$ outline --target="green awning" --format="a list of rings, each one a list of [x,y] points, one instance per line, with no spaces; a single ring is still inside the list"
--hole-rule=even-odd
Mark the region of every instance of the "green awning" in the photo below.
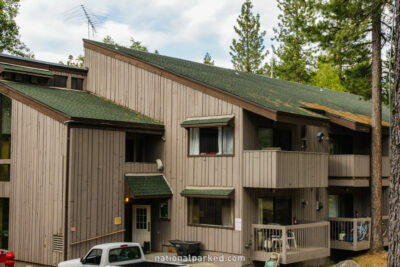
[[[132,194],[133,194],[133,198],[151,198],[170,197],[172,196],[172,192],[166,180],[163,175],[151,175],[147,176],[143,175],[139,176],[133,175],[126,175],[125,178]]]
[[[37,75],[44,76],[53,76],[54,74],[50,71],[42,69],[38,69],[26,67],[19,66],[6,64],[0,64],[0,67],[6,71],[24,73]]]
[[[225,126],[229,124],[234,117],[232,116],[223,116],[225,117],[220,117],[212,118],[208,117],[196,118],[192,118],[188,119],[181,123],[181,126],[184,127],[188,128],[193,127],[197,127],[216,126]]]
[[[184,189],[181,193],[182,196],[189,197],[202,197],[207,198],[205,197],[216,198],[233,198],[234,188],[215,188],[199,187],[197,188],[188,188]]]

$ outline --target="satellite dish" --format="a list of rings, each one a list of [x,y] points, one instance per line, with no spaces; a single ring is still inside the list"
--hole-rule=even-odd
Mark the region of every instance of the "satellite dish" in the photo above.
[[[156,159],[157,169],[157,170],[162,171],[163,169],[163,164],[161,160],[162,159]]]

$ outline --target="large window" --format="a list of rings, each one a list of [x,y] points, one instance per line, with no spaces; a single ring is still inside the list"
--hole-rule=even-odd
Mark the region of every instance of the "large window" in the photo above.
[[[193,128],[189,128],[189,155],[233,155],[234,132],[233,127],[229,126],[224,126],[222,127],[215,127]]]
[[[11,143],[11,99],[3,95],[0,95],[0,153],[0,159],[3,160],[10,159]],[[0,181],[10,181],[10,164],[0,164]]]
[[[143,134],[126,132],[125,153],[125,162],[155,162],[155,160],[161,156],[161,150],[162,144],[160,135],[149,135]]]
[[[81,78],[76,78],[72,77],[71,82],[71,89],[82,90],[83,88],[83,79]]]
[[[273,128],[259,128],[258,131],[258,138],[260,149],[266,148],[277,147],[281,148],[283,150],[291,150],[292,148],[292,133],[289,129]]]
[[[54,75],[50,82],[50,86],[65,88],[67,87],[67,81],[68,77],[66,76],[58,75]]]
[[[233,226],[233,199],[211,198],[195,198],[191,197],[188,198],[189,204],[189,224],[211,225],[229,227]]]
[[[273,224],[288,225],[292,224],[291,207],[291,199],[288,197],[271,197],[267,198],[261,198],[258,200],[259,218],[259,223],[264,224]]]

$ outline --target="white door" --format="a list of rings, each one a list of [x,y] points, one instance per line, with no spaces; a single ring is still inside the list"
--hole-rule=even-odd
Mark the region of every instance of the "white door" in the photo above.
[[[151,238],[151,206],[149,205],[133,205],[133,214],[132,237],[132,241],[135,242],[140,243],[142,247],[143,245],[144,247],[144,242],[146,241],[150,242]]]

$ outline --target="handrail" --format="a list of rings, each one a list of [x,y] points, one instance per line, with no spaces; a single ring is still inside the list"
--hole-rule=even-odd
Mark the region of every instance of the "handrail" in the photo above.
[[[79,244],[84,243],[98,239],[109,236],[116,234],[121,233],[126,231],[126,229],[122,229],[124,230],[121,230],[109,233],[104,235],[98,236],[84,240],[73,242],[69,245],[75,245]]]
[[[273,149],[269,150],[263,149],[246,149],[242,151],[244,152],[243,153],[261,152],[265,152],[266,153],[270,152],[285,153],[293,153],[312,154],[325,155],[329,155],[329,153],[323,152],[319,152],[301,151],[291,151],[285,150]]]

